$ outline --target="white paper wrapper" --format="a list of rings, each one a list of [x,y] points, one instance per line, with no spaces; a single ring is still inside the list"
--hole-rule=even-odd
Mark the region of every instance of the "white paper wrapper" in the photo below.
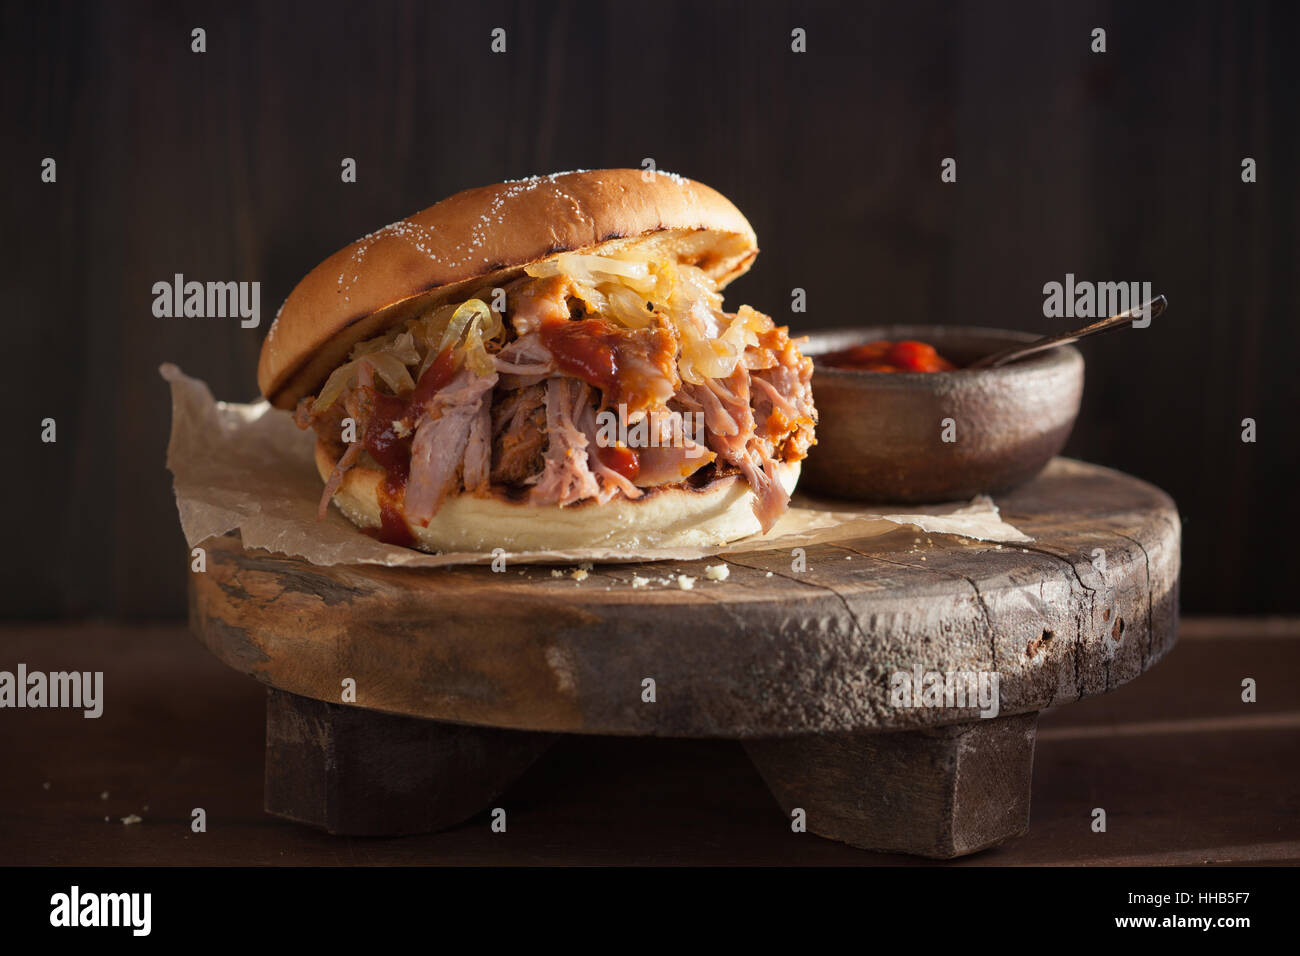
[[[169,362],[159,368],[171,388],[173,419],[167,456],[183,531],[190,548],[209,538],[238,529],[244,546],[300,557],[316,565],[371,564],[410,568],[490,563],[495,555],[482,552],[450,552],[433,555],[381,543],[360,531],[333,508],[322,522],[315,517],[323,485],[313,463],[314,434],[297,429],[289,413],[271,408],[265,400],[247,405],[215,401],[205,382],[187,376]],[[865,538],[911,524],[923,531],[1001,542],[1024,542],[1032,540],[1001,519],[994,501],[983,495],[969,502],[921,508],[919,513],[881,514],[821,503],[797,494],[788,512],[771,531],[715,548],[633,549],[597,548],[507,553],[509,563],[610,563],[680,560]]]

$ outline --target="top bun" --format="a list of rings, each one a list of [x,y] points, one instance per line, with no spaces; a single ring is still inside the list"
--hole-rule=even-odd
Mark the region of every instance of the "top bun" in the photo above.
[[[345,360],[352,347],[433,306],[467,296],[485,285],[499,285],[520,274],[527,265],[568,251],[608,254],[631,245],[702,268],[722,287],[748,269],[758,251],[752,226],[730,201],[711,188],[670,173],[617,169],[560,173],[467,190],[367,236],[327,258],[294,288],[268,332],[260,357],[257,384],[274,406],[291,409],[301,397],[315,393],[329,374]]]

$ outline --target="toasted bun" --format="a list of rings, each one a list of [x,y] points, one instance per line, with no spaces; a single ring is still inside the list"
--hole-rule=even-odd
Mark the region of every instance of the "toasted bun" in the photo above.
[[[355,345],[432,306],[514,278],[528,264],[568,251],[612,252],[633,244],[703,268],[722,286],[747,270],[758,252],[753,228],[731,202],[713,189],[672,174],[618,169],[564,173],[467,190],[367,236],[329,257],[304,278],[291,293],[269,331],[261,353],[257,377],[261,391],[278,408],[292,408],[302,396],[313,394]]]
[[[762,530],[752,510],[754,496],[747,482],[737,475],[716,480],[701,490],[674,488],[650,489],[641,499],[616,498],[603,504],[590,500],[566,507],[532,505],[493,496],[450,495],[426,528],[407,523],[419,549],[427,551],[490,551],[498,547],[510,551],[555,550],[582,548],[710,547],[739,539]],[[386,476],[379,469],[357,465],[348,471],[333,501],[347,518],[361,528],[380,528],[379,486]],[[336,462],[323,443],[316,442],[315,461],[322,479],[327,480]],[[778,473],[787,491],[793,491],[799,475],[800,462],[778,464]]]

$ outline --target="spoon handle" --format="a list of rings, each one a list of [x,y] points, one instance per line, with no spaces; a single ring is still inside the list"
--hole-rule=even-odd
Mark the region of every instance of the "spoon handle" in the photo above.
[[[1045,337],[1023,346],[1019,346],[986,356],[967,366],[968,370],[998,367],[1027,356],[1058,346],[1072,343],[1080,339],[1116,328],[1132,322],[1144,310],[1149,309],[1149,317],[1154,318],[1164,312],[1168,302],[1163,294],[1149,301],[1079,329],[1059,335]]]

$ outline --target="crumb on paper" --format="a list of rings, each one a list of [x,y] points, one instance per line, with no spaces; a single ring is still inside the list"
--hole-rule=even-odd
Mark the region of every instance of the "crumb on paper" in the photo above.
[[[680,589],[685,590],[691,590],[695,586],[696,578],[684,575],[679,575],[677,578],[677,584]]]
[[[123,825],[132,825],[142,823],[143,818],[135,814],[130,814],[121,818],[120,818]]]
[[[631,584],[633,588],[640,588],[648,586],[650,583],[650,579],[639,575],[634,575],[631,580]]]
[[[705,571],[705,577],[714,581],[725,581],[729,576],[729,566],[724,564],[706,566]]]

